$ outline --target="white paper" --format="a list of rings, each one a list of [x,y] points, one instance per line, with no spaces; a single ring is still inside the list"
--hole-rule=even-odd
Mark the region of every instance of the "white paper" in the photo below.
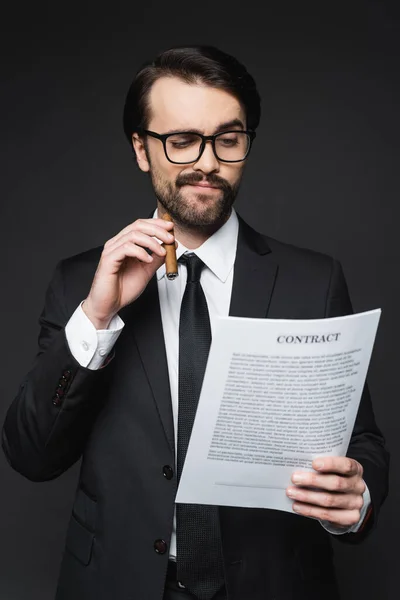
[[[281,320],[222,317],[216,318],[211,347],[195,420],[175,502],[278,509],[292,512],[292,502],[285,493],[294,471],[311,470],[311,461],[318,456],[341,456],[346,454],[366,377],[381,312],[377,310],[342,317],[314,320]]]

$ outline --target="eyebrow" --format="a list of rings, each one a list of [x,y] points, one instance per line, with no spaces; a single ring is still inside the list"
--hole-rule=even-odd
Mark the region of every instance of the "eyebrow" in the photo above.
[[[244,125],[240,119],[235,118],[235,119],[219,124],[217,128],[215,129],[214,133],[222,132],[229,130],[233,128],[240,127],[244,130]],[[179,128],[180,129],[169,130],[164,134],[171,134],[185,132],[191,132],[200,134],[204,133],[198,129],[194,128],[186,129]]]

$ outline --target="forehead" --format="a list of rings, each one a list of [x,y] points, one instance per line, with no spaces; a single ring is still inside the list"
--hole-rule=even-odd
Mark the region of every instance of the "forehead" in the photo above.
[[[153,84],[149,97],[149,118],[148,128],[159,133],[164,133],[169,131],[197,129],[207,135],[215,133],[219,125],[238,119],[245,126],[245,111],[238,99],[229,92],[202,84],[189,84],[175,77],[162,77]]]

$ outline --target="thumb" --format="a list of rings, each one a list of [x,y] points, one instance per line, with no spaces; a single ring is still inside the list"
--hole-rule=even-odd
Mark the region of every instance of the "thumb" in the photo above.
[[[148,265],[152,272],[153,273],[155,273],[158,268],[165,262],[165,256],[159,256],[158,254],[152,253],[153,261]]]
[[[150,277],[152,277],[158,269],[159,268],[165,263],[166,258],[165,254],[164,256],[159,256],[159,255],[155,253],[151,253],[152,258],[153,256],[153,260],[152,262],[145,265],[145,267],[148,272]],[[175,250],[177,249],[178,245],[178,244],[175,240]],[[165,248],[164,244],[163,245]]]
[[[176,249],[178,248],[178,244],[176,240],[173,244],[162,244],[162,245],[164,249],[167,253],[166,255],[162,257],[157,257],[161,260],[160,264],[158,260],[156,270],[160,266],[165,262],[170,265],[174,265],[175,262],[176,264]],[[169,260],[167,260],[167,255],[169,258]],[[172,267],[177,269],[177,265],[176,267]],[[153,259],[153,263],[155,262]]]

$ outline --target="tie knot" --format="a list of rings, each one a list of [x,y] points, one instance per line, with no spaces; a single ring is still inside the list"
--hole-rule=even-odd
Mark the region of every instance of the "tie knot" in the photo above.
[[[189,254],[185,254],[181,256],[181,261],[186,264],[187,270],[187,282],[196,282],[200,281],[200,278],[203,267],[205,266],[203,261],[199,257],[193,253]]]

